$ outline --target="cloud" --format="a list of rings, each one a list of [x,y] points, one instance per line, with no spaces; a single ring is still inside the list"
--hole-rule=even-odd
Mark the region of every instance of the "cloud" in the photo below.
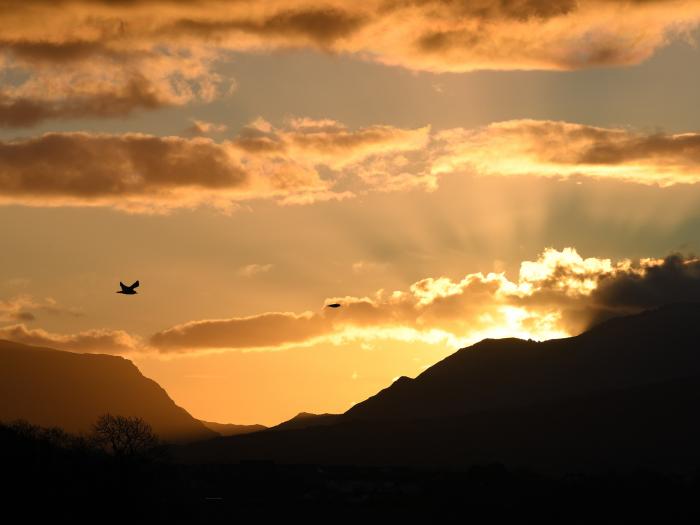
[[[122,85],[108,89],[96,90],[90,93],[74,93],[67,97],[64,92],[60,98],[52,98],[20,94],[12,96],[0,91],[0,126],[9,127],[29,127],[48,119],[62,118],[101,117],[113,117],[124,116],[138,109],[155,109],[174,104],[173,100],[161,93],[148,80],[141,78],[131,78]]]
[[[26,295],[19,295],[13,298],[5,300],[0,299],[0,322],[11,322],[15,321],[26,322],[36,321],[37,317],[43,314],[58,315],[68,315],[76,317],[82,315],[81,311],[73,308],[69,308],[59,305],[53,298],[37,299],[25,294]]]
[[[273,268],[273,264],[257,264],[253,263],[255,264],[250,264],[243,267],[238,270],[238,274],[243,277],[250,278],[260,274],[269,272]]]
[[[368,273],[384,269],[387,267],[387,263],[381,263],[369,261],[360,260],[353,263],[352,268],[353,273],[357,274],[361,274]]]
[[[328,119],[291,118],[286,128],[273,128],[271,124],[262,119],[258,119],[243,129],[240,134],[232,143],[243,151],[274,156],[284,154],[293,157],[302,157],[312,164],[322,164],[334,169],[341,169],[374,155],[393,154],[423,149],[429,141],[430,126],[413,129],[405,129],[384,125],[375,125],[355,130],[348,129],[342,123]]]
[[[29,296],[19,296],[9,300],[0,300],[0,322],[15,321],[32,321],[35,319],[35,315],[27,309],[33,308],[35,305],[34,301]]]
[[[583,258],[571,247],[558,251],[549,247],[536,260],[522,262],[517,280],[511,280],[503,273],[471,273],[458,280],[442,277],[429,277],[413,283],[407,290],[388,293],[381,289],[372,297],[330,297],[327,302],[339,302],[343,306],[336,310],[323,309],[316,313],[266,313],[253,316],[189,322],[157,333],[149,340],[152,346],[164,353],[235,349],[278,349],[327,341],[338,343],[350,341],[366,342],[376,339],[445,343],[459,348],[488,337],[516,337],[542,339],[576,334],[607,317],[631,313],[677,301],[700,301],[700,262],[696,259],[673,255],[663,259],[622,260],[614,262],[609,259]]]
[[[282,346],[292,343],[303,343],[328,332],[327,322],[321,317],[308,313],[300,314],[272,312],[254,316],[228,319],[193,321],[154,334],[150,341],[152,345],[164,351],[180,351],[195,348],[265,348]]]
[[[552,177],[578,177],[605,178],[663,186],[686,183],[693,184],[700,181],[700,133],[671,134],[661,133],[646,133],[624,128],[606,128],[556,121],[514,120],[491,124],[483,128],[471,129],[457,128],[440,132],[432,138],[431,147],[434,152],[431,173],[437,175],[468,169],[482,175],[530,175]]]
[[[614,316],[634,313],[675,302],[700,302],[700,259],[674,254],[662,259],[618,260],[594,257],[582,258],[574,248],[555,249],[547,247],[535,260],[522,262],[517,276],[511,280],[504,272],[469,273],[456,280],[446,276],[428,277],[415,282],[405,289],[390,292],[380,290],[368,297],[330,297],[323,304],[337,302],[343,305],[337,309],[320,308],[315,312],[267,312],[248,316],[190,321],[156,332],[146,342],[121,330],[96,329],[70,334],[58,334],[27,328],[21,314],[29,311],[27,298],[0,303],[2,321],[16,323],[0,328],[0,338],[76,352],[125,353],[159,352],[164,355],[236,350],[272,351],[324,343],[340,344],[355,343],[364,347],[386,340],[406,342],[447,345],[457,349],[486,338],[517,337],[541,340],[577,334],[599,322]]]
[[[674,302],[700,302],[700,259],[674,254],[645,267],[645,272],[625,272],[612,277],[602,278],[592,293],[593,307],[592,324],[617,315],[636,312]]]
[[[456,128],[434,132],[427,126],[410,130],[381,124],[353,130],[334,120],[291,119],[279,128],[260,118],[243,127],[235,137],[218,141],[202,136],[178,137],[140,134],[50,133],[34,138],[0,141],[0,203],[39,206],[104,206],[132,212],[152,213],[205,205],[229,211],[245,200],[272,199],[281,204],[302,204],[345,199],[371,191],[435,190],[444,175],[456,173],[486,176],[537,176],[541,177],[610,179],[663,187],[700,182],[700,133],[647,133],[625,128],[604,128],[564,122],[525,120],[505,121],[474,129]]]
[[[101,353],[116,354],[129,353],[144,350],[137,339],[122,330],[90,330],[72,334],[59,334],[48,332],[42,329],[29,329],[23,323],[9,326],[0,327],[0,339],[6,339],[25,344],[48,347],[60,350],[85,353]]]
[[[0,127],[30,127],[50,119],[65,119],[123,117],[139,110],[150,110],[185,104],[192,101],[209,101],[227,92],[227,82],[211,70],[217,52],[205,49],[171,51],[163,50],[107,50],[102,43],[49,43],[42,36],[38,42],[14,41],[0,41],[0,73],[4,74],[5,81],[0,89]]]
[[[40,206],[107,206],[134,212],[158,212],[180,207],[192,207],[205,204],[229,211],[239,201],[268,198],[289,204],[347,198],[351,193],[335,185],[359,169],[355,166],[375,156],[395,154],[422,147],[427,140],[429,128],[410,130],[378,126],[351,131],[337,124],[331,129],[320,129],[307,124],[278,129],[260,121],[245,128],[237,138],[220,142],[204,137],[163,137],[141,134],[50,133],[34,138],[0,142],[0,202]],[[326,167],[327,174],[322,175],[319,169]]]
[[[227,125],[213,123],[195,119],[193,119],[191,126],[185,130],[185,134],[192,136],[205,136],[210,134],[221,133],[227,130]]]
[[[0,107],[0,126],[29,126],[50,118],[103,117],[127,114],[132,111],[211,99],[226,94],[229,81],[216,74],[216,62],[228,60],[232,52],[266,52],[282,49],[312,49],[415,70],[442,72],[527,69],[568,70],[599,66],[622,66],[640,63],[673,40],[686,37],[700,22],[700,5],[692,0],[567,0],[556,2],[537,0],[371,0],[351,3],[340,0],[271,0],[264,2],[218,0],[121,2],[93,0],[63,0],[59,2],[3,2],[0,17],[3,33],[0,43],[0,68],[12,82],[4,85]]]

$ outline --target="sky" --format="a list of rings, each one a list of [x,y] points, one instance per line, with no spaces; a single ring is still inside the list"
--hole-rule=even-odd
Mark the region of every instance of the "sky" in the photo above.
[[[676,0],[588,0],[553,2],[537,0],[371,0],[367,2],[267,0],[0,1],[0,338],[72,351],[117,354],[130,359],[195,417],[216,422],[276,424],[301,412],[342,412],[404,375],[413,377],[454,351],[486,337],[521,337],[539,340],[575,335],[604,319],[676,301],[700,299],[700,143],[698,93],[700,86],[700,2]],[[139,279],[138,296],[115,294],[120,283]]]

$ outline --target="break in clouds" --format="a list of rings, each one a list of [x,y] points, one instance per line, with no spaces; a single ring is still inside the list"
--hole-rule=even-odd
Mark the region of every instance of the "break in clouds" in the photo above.
[[[236,85],[216,73],[216,62],[230,59],[231,53],[266,52],[282,49],[312,49],[419,71],[462,72],[477,70],[570,70],[599,66],[620,66],[640,63],[674,39],[686,37],[700,22],[700,4],[692,0],[473,0],[468,2],[448,0],[369,0],[361,3],[338,0],[197,0],[190,2],[171,0],[124,1],[98,0],[23,1],[5,0],[0,1],[0,69],[6,79],[0,92],[0,127],[29,127],[48,119],[124,116],[136,111],[210,100],[230,94]]]
[[[155,333],[146,341],[119,330],[91,330],[74,334],[57,334],[28,326],[28,321],[12,315],[20,310],[12,301],[5,302],[4,326],[0,327],[0,338],[80,352],[128,353],[157,352],[168,355],[231,350],[277,350],[306,345],[354,341],[391,340],[444,344],[459,348],[489,337],[514,337],[542,339],[575,335],[607,319],[677,302],[700,301],[700,259],[673,254],[663,259],[620,260],[581,257],[572,247],[561,250],[547,249],[534,261],[522,261],[518,277],[512,280],[503,273],[469,273],[462,278],[430,277],[416,282],[406,289],[391,292],[380,290],[370,297],[332,297],[327,302],[341,302],[342,308],[302,312],[269,312],[242,317],[190,321]]]
[[[238,203],[268,198],[283,204],[307,204],[321,201],[346,199],[371,191],[434,190],[442,177],[455,172],[488,176],[588,177],[662,186],[700,182],[700,134],[644,133],[625,128],[604,128],[557,121],[513,120],[473,129],[458,128],[432,132],[429,126],[409,130],[383,124],[352,130],[333,120],[292,118],[279,128],[259,118],[228,139],[219,141],[203,136],[159,136],[134,133],[117,135],[80,132],[50,133],[38,137],[0,142],[0,203],[36,206],[104,206],[137,213],[157,213],[179,208],[210,206],[230,212]],[[199,132],[213,123],[198,123]]]

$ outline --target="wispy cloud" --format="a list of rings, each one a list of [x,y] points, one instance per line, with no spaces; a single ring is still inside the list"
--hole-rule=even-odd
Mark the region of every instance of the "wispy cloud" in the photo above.
[[[227,130],[227,126],[223,124],[219,124],[201,120],[193,119],[192,121],[192,125],[185,130],[185,134],[192,136],[205,136],[207,135],[221,133]]]
[[[27,322],[34,321],[43,314],[56,315],[69,315],[74,317],[78,317],[83,315],[81,310],[60,305],[55,299],[49,297],[41,299],[36,298],[26,294],[21,294],[9,299],[4,300],[0,299],[0,322],[16,321]]]
[[[257,264],[253,263],[242,267],[238,270],[238,274],[243,277],[250,278],[260,274],[269,272],[273,268],[273,264]]]

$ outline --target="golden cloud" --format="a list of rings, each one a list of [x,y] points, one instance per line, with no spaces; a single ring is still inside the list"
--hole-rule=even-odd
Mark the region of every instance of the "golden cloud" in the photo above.
[[[154,350],[167,355],[235,350],[279,350],[322,343],[343,344],[353,342],[364,344],[384,340],[448,345],[457,349],[487,338],[516,337],[540,340],[574,335],[603,320],[677,302],[700,302],[700,259],[675,254],[662,259],[619,260],[581,257],[574,248],[555,249],[547,248],[535,261],[522,261],[517,279],[511,280],[503,273],[470,273],[457,280],[444,276],[421,279],[404,290],[389,292],[380,290],[370,297],[331,297],[325,303],[339,302],[342,306],[337,309],[324,308],[317,312],[269,312],[249,316],[191,321],[154,333],[147,342],[120,330],[97,329],[71,334],[57,334],[16,324],[0,327],[0,338],[78,352],[139,353]],[[27,321],[16,314],[41,305],[26,298],[0,302],[3,322]]]
[[[660,186],[700,183],[700,133],[667,134],[650,134],[622,128],[604,128],[564,122],[523,120],[501,122],[474,129],[458,128],[434,132],[427,126],[411,130],[381,125],[352,130],[333,120],[292,119],[280,128],[259,118],[243,128],[237,136],[220,142],[206,136],[183,137],[134,134],[51,133],[28,139],[0,141],[0,203],[42,206],[106,206],[133,212],[164,212],[175,208],[208,205],[225,211],[233,209],[237,203],[257,199],[273,199],[282,204],[301,204],[344,199],[370,191],[399,191],[416,188],[435,190],[444,174],[463,173],[490,176],[527,176],[608,179]]]
[[[144,350],[143,346],[138,339],[121,330],[90,330],[72,334],[59,334],[48,332],[42,329],[29,329],[23,323],[9,326],[0,327],[0,339],[5,339],[29,345],[42,346],[67,351],[85,353],[105,353],[116,354],[131,353]]]
[[[606,128],[554,121],[516,120],[491,124],[483,128],[470,130],[459,128],[440,132],[434,138],[433,148],[438,151],[430,173],[437,175],[467,168],[484,175],[532,175],[554,177],[582,176],[596,178],[607,178],[663,186],[700,181],[700,133],[671,134],[659,133],[649,134],[623,128]]]
[[[622,260],[615,263],[608,259],[582,258],[572,247],[560,250],[546,249],[535,261],[522,262],[517,280],[511,281],[502,273],[472,273],[457,281],[447,277],[427,278],[412,284],[408,290],[388,293],[380,289],[373,297],[333,297],[328,302],[340,302],[342,307],[336,310],[325,309],[319,313],[267,313],[254,316],[190,322],[157,333],[149,340],[152,346],[165,353],[237,349],[271,350],[330,341],[336,343],[377,339],[447,343],[458,349],[488,337],[514,337],[544,339],[577,334],[594,323],[616,315],[627,314],[678,301],[700,301],[700,260],[673,255],[663,259]]]
[[[427,140],[428,128],[409,130],[380,126],[351,131],[339,126],[331,130],[320,131],[312,127],[277,129],[259,123],[244,129],[239,137],[221,142],[202,137],[187,138],[132,134],[49,133],[36,138],[0,142],[0,202],[45,206],[73,205],[86,206],[109,206],[128,211],[151,212],[206,204],[229,210],[236,202],[271,197],[285,203],[306,203],[350,196],[348,192],[334,189],[335,182],[352,172],[352,165],[376,155],[386,155],[421,147]],[[317,169],[324,165],[332,172],[324,179]]]
[[[184,103],[195,99],[208,100],[228,91],[225,80],[213,73],[216,60],[226,60],[227,53],[305,48],[344,54],[389,65],[434,72],[460,72],[488,69],[506,70],[515,69],[566,70],[598,66],[638,64],[675,38],[686,36],[700,22],[700,4],[693,0],[568,0],[553,2],[538,0],[475,0],[468,2],[452,0],[372,0],[352,3],[342,0],[268,0],[264,2],[226,0],[115,2],[107,0],[73,0],[28,2],[11,0],[0,3],[0,23],[4,29],[0,44],[0,68],[18,73],[16,83],[6,84],[0,94],[0,126],[28,126],[47,118],[121,115],[137,109]]]

